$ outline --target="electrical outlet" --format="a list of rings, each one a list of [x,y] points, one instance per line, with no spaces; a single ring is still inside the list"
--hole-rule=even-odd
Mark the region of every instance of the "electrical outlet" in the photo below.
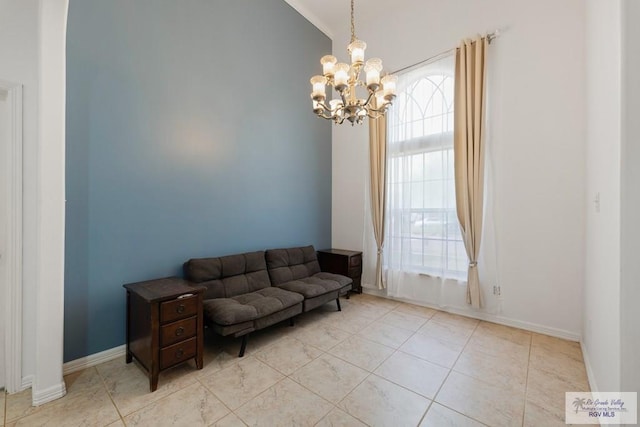
[[[501,295],[501,291],[500,286],[494,285],[493,288],[493,294],[497,296],[499,296]]]

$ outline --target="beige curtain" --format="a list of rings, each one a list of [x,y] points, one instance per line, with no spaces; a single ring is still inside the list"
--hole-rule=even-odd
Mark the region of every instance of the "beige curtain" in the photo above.
[[[477,263],[481,241],[483,213],[483,193],[484,179],[485,87],[486,52],[488,44],[487,38],[483,37],[472,40],[464,40],[456,51],[454,119],[454,160],[457,215],[459,220],[466,250],[469,260],[467,287],[467,303],[478,309],[482,305]]]
[[[386,178],[386,162],[387,158],[386,151],[387,147],[386,134],[386,115],[375,119],[369,118],[369,142],[370,164],[370,189],[371,213],[373,228],[377,249],[375,283],[378,289],[382,289],[386,287],[383,279],[382,258],[385,232]],[[373,100],[374,108],[377,108],[375,97]]]

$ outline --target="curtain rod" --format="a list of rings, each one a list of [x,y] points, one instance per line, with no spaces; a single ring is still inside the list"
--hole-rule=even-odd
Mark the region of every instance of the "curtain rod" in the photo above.
[[[433,56],[410,65],[394,71],[389,74],[397,74],[417,66],[425,63],[434,61],[451,53],[455,51],[458,48],[453,48],[439,53]],[[500,36],[501,34],[500,30],[495,30],[494,32],[486,34],[485,36],[488,40],[488,42],[490,45],[492,41]]]

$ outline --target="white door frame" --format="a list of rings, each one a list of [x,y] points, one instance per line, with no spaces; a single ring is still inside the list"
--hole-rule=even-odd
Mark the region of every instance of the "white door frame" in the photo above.
[[[18,391],[22,388],[22,244],[22,228],[23,208],[22,199],[23,191],[22,150],[23,140],[22,136],[23,126],[22,110],[23,92],[22,85],[0,80],[0,88],[8,92],[7,100],[9,108],[11,128],[8,151],[9,166],[6,171],[8,191],[8,207],[7,228],[8,232],[7,253],[2,255],[6,258],[6,281],[7,285],[3,320],[5,326],[5,336],[6,390],[10,393]]]

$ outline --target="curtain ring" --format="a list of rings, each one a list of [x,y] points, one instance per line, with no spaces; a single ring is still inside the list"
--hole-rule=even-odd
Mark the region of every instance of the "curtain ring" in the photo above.
[[[477,266],[477,262],[473,261],[475,262],[470,262],[469,264],[469,268],[472,268]]]

